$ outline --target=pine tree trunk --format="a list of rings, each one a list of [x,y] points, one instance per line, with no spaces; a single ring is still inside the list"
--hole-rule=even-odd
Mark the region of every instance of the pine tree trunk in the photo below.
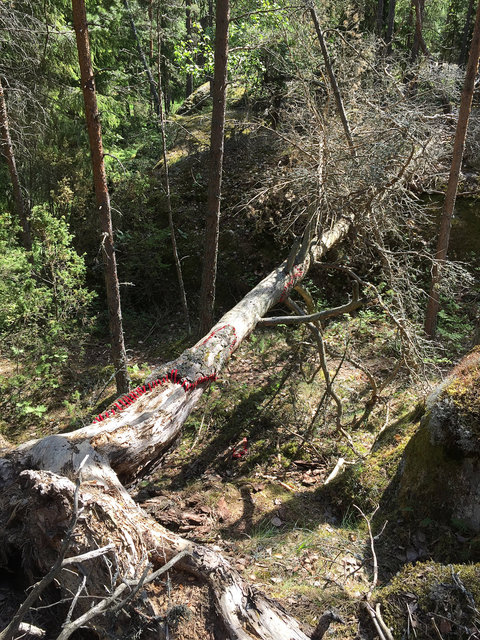
[[[379,37],[382,37],[384,24],[384,0],[377,0],[376,24],[376,32]]]
[[[389,0],[389,6],[387,27],[386,36],[385,40],[387,45],[387,54],[390,54],[392,49],[392,41],[393,37],[395,16],[396,6],[396,0]]]
[[[468,51],[469,41],[471,30],[471,26],[472,18],[474,10],[474,0],[469,0],[466,18],[464,27],[462,35],[461,47],[458,64],[462,66],[466,63]]]
[[[427,307],[425,323],[425,331],[430,338],[435,337],[438,313],[440,305],[439,293],[438,289],[441,281],[441,273],[442,263],[446,260],[448,249],[452,218],[455,204],[468,124],[471,108],[480,53],[480,2],[477,11],[473,35],[466,72],[462,93],[454,144],[452,162],[439,229],[437,247],[432,272],[432,278],[429,298]]]
[[[154,55],[154,51],[153,28],[153,0],[149,0],[148,8],[149,28],[149,59],[150,65],[153,65]]]
[[[210,151],[210,162],[205,241],[205,251],[200,298],[200,334],[206,333],[213,323],[213,315],[215,296],[221,199],[222,171],[223,164],[225,115],[227,88],[228,35],[229,13],[229,0],[217,0],[216,21],[214,75],[212,93],[213,104],[212,117]]]
[[[96,201],[99,214],[102,236],[102,252],[105,269],[106,288],[112,346],[112,356],[115,369],[116,384],[118,393],[126,393],[129,388],[129,382],[123,332],[119,285],[114,246],[110,201],[104,162],[104,156],[100,120],[97,104],[93,70],[91,59],[85,5],[84,0],[72,0],[73,18],[81,75],[81,80],[92,161]]]
[[[178,252],[175,227],[173,215],[170,186],[169,171],[167,152],[166,129],[165,122],[164,103],[161,72],[161,36],[160,27],[157,13],[157,33],[158,65],[157,70],[158,76],[159,102],[160,114],[159,112],[162,137],[162,148],[165,176],[165,187],[169,225],[172,246],[172,250],[180,293],[180,297],[188,332],[191,333],[190,318],[182,271],[181,264]]]
[[[429,53],[423,37],[423,24],[424,4],[424,0],[412,0],[415,12],[415,30],[411,58],[414,62],[418,56],[420,48],[426,57]]]
[[[16,212],[22,228],[22,243],[25,249],[30,252],[32,248],[32,241],[29,222],[29,214],[28,207],[23,197],[12,143],[10,133],[7,108],[2,84],[0,79],[0,126],[2,141],[2,152],[7,162],[13,189],[14,200]]]

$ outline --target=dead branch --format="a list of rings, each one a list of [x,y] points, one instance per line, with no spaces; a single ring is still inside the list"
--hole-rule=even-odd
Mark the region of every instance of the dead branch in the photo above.
[[[175,556],[161,568],[147,576],[148,568],[145,569],[139,580],[125,580],[121,582],[111,595],[100,602],[84,614],[75,620],[65,625],[57,640],[66,640],[78,629],[84,626],[94,618],[110,610],[114,612],[120,610],[130,601],[134,598],[142,586],[154,581],[163,574],[170,570],[172,567],[189,553],[188,551],[182,551]],[[118,599],[127,589],[131,589],[128,595],[119,602]]]
[[[355,503],[353,506],[357,509],[366,523],[368,531],[373,564],[373,578],[368,592],[365,597],[364,606],[374,625],[381,640],[394,640],[391,632],[385,623],[382,617],[379,602],[374,609],[370,601],[372,594],[377,585],[378,579],[378,562],[375,547],[375,541],[383,531],[383,526],[381,533],[374,537],[372,531],[371,524],[371,520],[379,508],[378,504],[369,519],[360,508]]]
[[[33,604],[58,575],[63,567],[69,564],[64,558],[69,547],[73,533],[78,521],[79,513],[78,501],[81,482],[81,471],[87,460],[88,455],[83,460],[79,466],[73,499],[73,508],[71,520],[66,532],[57,560],[51,569],[40,581],[35,584],[27,597],[21,605],[9,624],[0,634],[0,640],[12,640],[21,623]],[[74,560],[78,562],[78,556]],[[104,548],[103,553],[107,553]]]
[[[367,298],[359,298],[358,284],[354,282],[353,291],[353,296],[351,301],[341,306],[325,310],[315,313],[307,315],[284,316],[265,318],[258,322],[258,326],[275,326],[279,324],[289,325],[294,324],[298,324],[314,322],[321,322],[327,319],[349,313],[361,307],[367,302]]]

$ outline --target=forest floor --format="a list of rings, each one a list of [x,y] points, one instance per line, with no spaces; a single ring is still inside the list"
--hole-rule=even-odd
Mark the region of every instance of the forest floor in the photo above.
[[[343,405],[343,421],[351,442],[335,429],[335,414],[331,401],[317,411],[326,387],[315,346],[305,328],[257,329],[234,354],[218,381],[210,387],[185,425],[181,438],[146,479],[129,488],[139,504],[162,524],[188,538],[220,549],[247,581],[279,601],[310,630],[326,610],[334,609],[345,622],[332,625],[328,637],[346,640],[368,636],[372,630],[359,612],[364,598],[372,586],[374,563],[366,517],[372,525],[379,568],[379,594],[400,568],[429,560],[430,572],[436,573],[434,561],[466,561],[475,559],[472,549],[480,543],[470,533],[431,521],[418,521],[409,513],[389,512],[389,493],[406,444],[418,425],[426,396],[442,375],[440,369],[431,365],[421,376],[404,370],[387,383],[367,420],[356,423],[372,393],[366,369],[379,385],[387,381],[401,354],[397,335],[380,308],[367,304],[360,312],[329,322],[323,335],[330,348],[328,367]],[[106,408],[115,397],[107,346],[92,337],[82,356],[72,361],[61,383],[36,395],[35,404],[48,406],[48,411],[18,430],[15,421],[0,423],[0,429],[12,444],[89,423],[92,416]],[[256,199],[226,213],[220,243],[225,256],[218,287],[220,306],[226,310],[275,265],[283,243],[274,235],[285,194],[259,195]],[[171,155],[173,181],[185,182],[184,199],[175,210],[194,237],[200,232],[199,202],[204,202],[205,175],[199,173],[205,162],[205,114],[183,117]],[[226,202],[238,188],[238,175],[242,176],[246,192],[290,161],[278,146],[264,147],[273,134],[265,129],[248,142],[249,124],[234,114],[228,142],[233,159],[227,160],[224,185]],[[131,331],[127,317],[126,326],[130,370],[133,385],[140,384],[154,367],[179,355],[193,340],[184,330],[182,316],[174,309],[151,319],[151,325]],[[410,621],[413,637],[464,637],[455,626],[442,627],[443,636],[435,636],[434,626],[423,634],[425,623],[415,608],[422,598],[408,579],[410,597],[406,605],[396,592],[388,596]],[[321,279],[314,274],[304,283],[317,298],[318,307],[333,306],[348,297],[348,283],[333,279],[322,289]],[[172,586],[172,599],[199,611],[207,600],[203,588],[187,582]],[[179,626],[178,636],[186,640],[213,638],[211,628],[200,629],[195,617]],[[0,375],[14,378],[19,372],[19,362],[1,358]],[[185,261],[186,272],[198,270],[199,246],[188,251],[192,263]],[[362,369],[342,358],[346,345]],[[342,459],[344,463],[335,481],[328,478]],[[252,265],[252,242],[256,259]],[[256,172],[251,170],[253,156]]]

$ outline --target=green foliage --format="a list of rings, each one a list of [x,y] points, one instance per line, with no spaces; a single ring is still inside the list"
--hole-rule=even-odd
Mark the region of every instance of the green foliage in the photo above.
[[[35,400],[37,390],[42,395],[59,387],[61,375],[73,350],[78,351],[92,321],[89,315],[91,304],[95,296],[85,287],[86,269],[84,260],[72,247],[72,237],[64,217],[57,217],[45,207],[36,206],[32,213],[33,250],[30,257],[14,240],[17,229],[8,212],[0,216],[0,332],[5,355],[9,352],[16,364],[17,374],[0,382],[5,405],[23,419],[41,418],[47,410],[45,405]]]
[[[438,314],[438,321],[437,334],[447,348],[449,352],[459,352],[469,344],[474,330],[474,325],[462,305],[452,299],[443,300],[442,308]]]
[[[213,75],[214,62],[213,61],[214,53],[210,35],[204,30],[199,22],[193,22],[192,27],[192,36],[189,38],[178,39],[174,46],[174,61],[179,71],[184,75],[191,74],[195,84],[199,84],[203,82],[206,77]]]

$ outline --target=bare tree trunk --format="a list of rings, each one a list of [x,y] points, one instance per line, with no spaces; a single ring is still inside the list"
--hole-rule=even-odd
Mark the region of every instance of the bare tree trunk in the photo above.
[[[421,49],[425,56],[430,55],[423,37],[423,24],[424,4],[424,0],[412,0],[415,11],[415,31],[411,58],[414,62],[418,56],[419,50]]]
[[[186,36],[188,44],[188,48],[193,56],[192,47],[192,28],[191,5],[191,0],[185,0],[185,16]],[[188,98],[192,94],[193,90],[193,74],[187,71],[186,82],[186,88],[185,97]]]
[[[384,0],[377,0],[376,24],[376,32],[379,37],[382,37],[384,24],[384,16],[383,18],[384,10]]]
[[[452,162],[439,228],[436,254],[432,270],[432,278],[429,298],[427,307],[425,323],[425,331],[431,339],[435,336],[439,308],[440,304],[438,288],[441,281],[441,267],[447,256],[452,219],[454,210],[466,136],[480,54],[480,2],[477,9],[473,36],[469,56],[462,93],[456,131],[454,143]]]
[[[159,102],[160,114],[160,120],[162,135],[162,146],[165,175],[165,184],[168,216],[172,247],[174,260],[180,292],[180,296],[188,331],[190,333],[191,329],[188,306],[184,284],[180,259],[178,253],[175,228],[172,209],[167,151],[164,106],[161,72],[161,43],[160,26],[158,20],[158,12],[157,14],[157,36],[158,58],[158,69],[159,91],[160,98]]]
[[[337,107],[352,156],[355,157],[355,149],[352,136],[338,85],[331,63],[326,45],[315,8],[311,5],[310,12],[322,53],[332,89],[334,94]]]
[[[221,200],[222,170],[223,164],[225,115],[227,87],[228,35],[229,13],[229,0],[217,0],[216,20],[214,75],[212,93],[213,105],[211,131],[209,179],[205,241],[205,252],[200,295],[200,334],[206,333],[213,323],[217,266],[219,227]]]
[[[153,0],[149,0],[148,7],[149,29],[149,60],[151,66],[153,64],[154,54],[153,28]]]
[[[142,48],[131,10],[129,5],[128,0],[124,0],[124,5],[127,12],[139,55],[141,59],[143,67],[149,83],[150,91],[154,105],[155,113],[159,116],[160,110],[160,103],[156,85],[154,79]]]
[[[129,382],[123,332],[120,294],[114,246],[110,201],[105,170],[100,118],[97,105],[93,69],[91,59],[85,5],[83,0],[72,0],[73,18],[81,75],[81,80],[92,161],[96,201],[99,213],[102,233],[102,252],[104,261],[107,298],[109,314],[110,329],[112,341],[112,356],[115,369],[116,384],[118,393],[126,393],[129,388]]]
[[[10,134],[7,108],[2,83],[0,77],[0,127],[2,139],[2,148],[3,154],[7,162],[13,189],[15,207],[22,229],[22,243],[25,249],[30,252],[32,249],[32,241],[29,222],[29,213],[27,204],[23,197],[12,143]]]
[[[386,36],[385,40],[387,45],[387,54],[390,54],[392,50],[392,43],[394,27],[395,16],[396,4],[396,0],[389,0],[389,6],[387,27]]]
[[[165,365],[154,374],[159,383],[152,380],[129,396],[138,399],[130,405],[126,396],[115,404],[127,404],[123,411],[112,410],[91,425],[71,433],[64,433],[29,442],[14,450],[3,450],[0,466],[0,567],[5,567],[13,556],[29,574],[49,574],[65,544],[74,506],[75,485],[70,478],[78,476],[80,482],[78,499],[81,515],[71,537],[67,561],[96,549],[108,551],[108,562],[97,561],[84,567],[71,563],[71,569],[58,575],[57,580],[70,612],[71,623],[65,625],[60,639],[66,640],[78,625],[92,628],[103,638],[114,623],[120,625],[143,613],[153,619],[158,615],[154,593],[145,586],[146,598],[132,601],[127,614],[122,613],[127,604],[119,598],[111,604],[117,609],[109,616],[98,616],[82,623],[102,598],[106,601],[118,590],[133,592],[132,584],[137,584],[141,575],[149,575],[148,561],[154,569],[184,553],[175,566],[210,587],[210,597],[218,615],[218,638],[234,640],[308,640],[296,621],[279,606],[245,583],[232,566],[215,551],[187,541],[163,528],[136,505],[121,483],[128,483],[148,469],[177,437],[184,422],[200,398],[207,381],[216,377],[235,350],[271,306],[287,297],[290,291],[307,273],[312,259],[319,259],[346,235],[352,222],[351,218],[340,218],[330,231],[325,233],[314,246],[302,246],[293,260],[285,261],[258,284],[245,298],[226,314],[208,335],[174,361]],[[160,638],[159,629],[145,629],[144,638]],[[0,633],[0,640],[12,640],[12,626]],[[72,596],[84,592],[83,598],[74,601]],[[201,608],[195,615],[203,623]]]
[[[469,40],[471,25],[472,17],[474,9],[474,0],[469,0],[465,22],[465,23],[462,35],[461,47],[458,64],[462,66],[466,63],[467,59]]]

